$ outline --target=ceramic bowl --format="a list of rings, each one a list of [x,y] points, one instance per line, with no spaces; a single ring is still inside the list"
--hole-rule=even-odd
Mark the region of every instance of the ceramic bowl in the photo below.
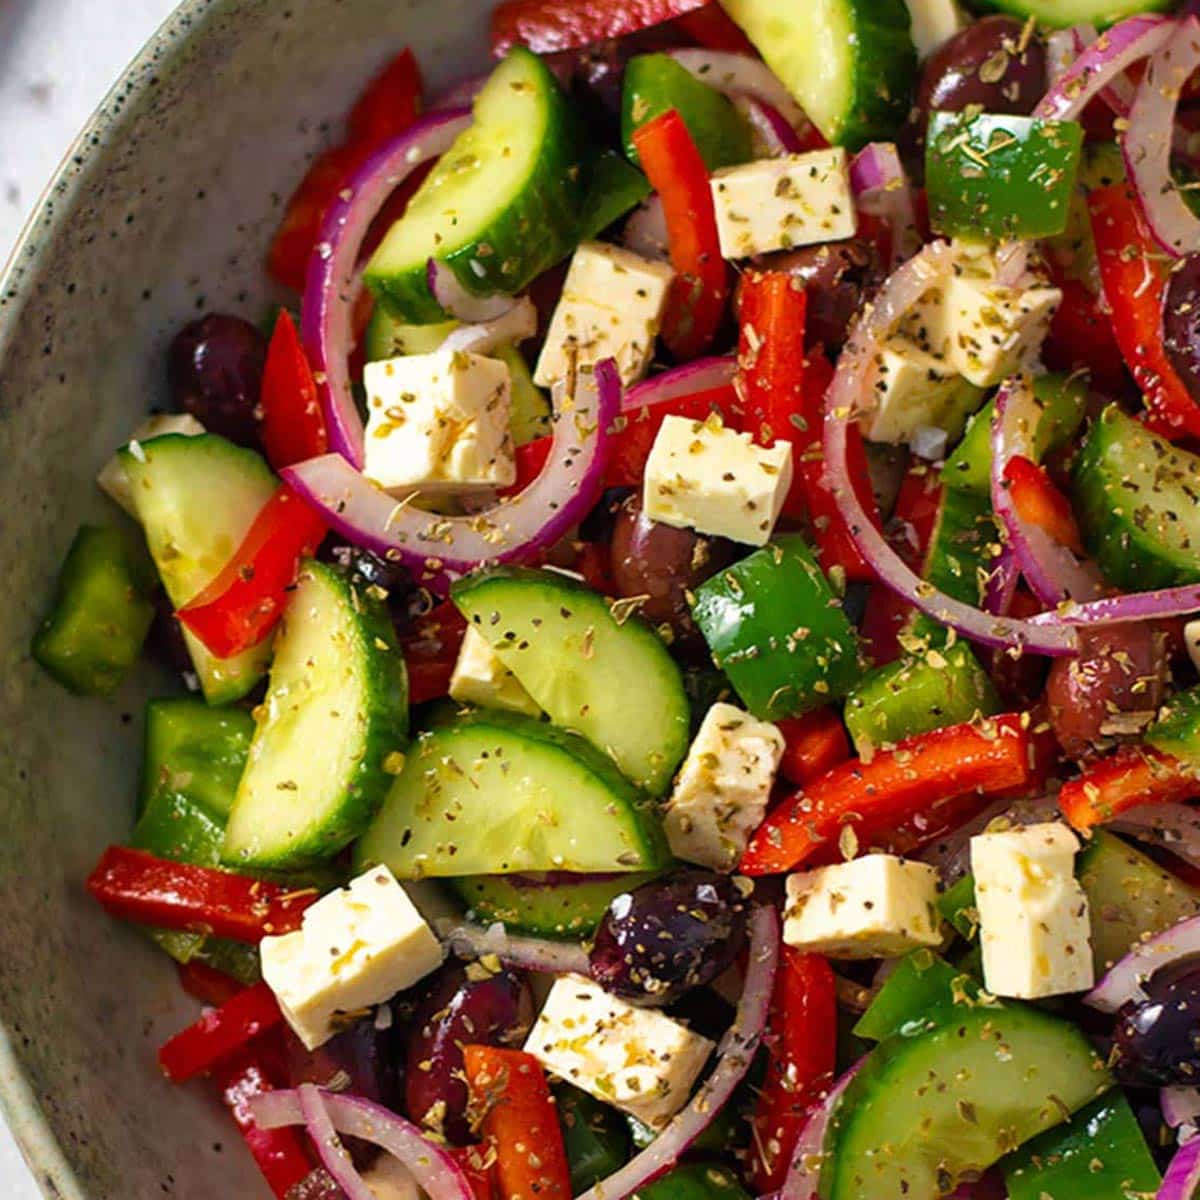
[[[135,932],[108,919],[86,896],[82,882],[106,843],[127,839],[133,821],[144,700],[174,687],[148,667],[112,700],[74,699],[38,670],[29,655],[30,638],[47,605],[56,569],[80,521],[117,518],[92,484],[97,469],[152,405],[164,402],[164,352],[173,330],[203,310],[231,310],[256,320],[274,300],[260,265],[281,205],[366,78],[405,43],[416,49],[432,90],[479,69],[485,59],[487,3],[476,0],[187,0],[165,25],[107,97],[65,160],[0,281],[0,578],[0,889],[0,1102],[46,1195],[74,1200],[239,1200],[268,1195],[230,1123],[202,1086],[174,1088],[156,1070],[155,1047],[195,1013],[180,993],[172,965]]]

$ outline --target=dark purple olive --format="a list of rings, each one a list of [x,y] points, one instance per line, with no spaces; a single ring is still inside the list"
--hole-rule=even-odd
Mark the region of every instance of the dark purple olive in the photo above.
[[[468,1095],[464,1075],[462,1046],[468,1044],[511,1045],[521,1043],[532,1024],[534,1002],[523,976],[505,969],[493,974],[480,965],[452,963],[442,969],[415,1015],[410,1031],[406,1059],[406,1109],[412,1120],[444,1135],[451,1144],[466,1144],[472,1136],[466,1114]]]
[[[175,614],[175,609],[164,589],[158,587],[153,595],[154,617],[148,636],[147,646],[152,656],[168,667],[180,673],[189,672],[194,669],[181,624]]]
[[[258,442],[256,410],[259,403],[263,370],[267,351],[267,340],[259,329],[239,317],[214,313],[189,324],[175,336],[168,353],[168,381],[175,405],[194,416],[209,431],[244,446],[255,447]]]
[[[293,1087],[308,1081],[337,1091],[348,1091],[398,1111],[403,1100],[402,1075],[402,1041],[398,1026],[391,1022],[381,1029],[372,1017],[359,1021],[314,1051],[307,1051],[294,1039],[287,1039],[289,1051],[288,1073]]]
[[[626,498],[618,511],[612,537],[612,573],[619,595],[623,597],[646,597],[639,611],[643,617],[655,624],[668,622],[678,634],[691,635],[694,631],[687,593],[733,560],[732,545],[724,539],[709,537],[653,521],[643,513],[641,495],[636,493]]]
[[[381,598],[380,592],[386,593],[387,607],[397,631],[402,633],[409,629],[415,620],[429,612],[436,601],[428,590],[418,586],[405,566],[399,562],[392,561],[363,548],[339,543],[327,544],[320,553],[322,560],[337,564],[352,580]]]
[[[1200,968],[1193,967],[1184,973],[1165,972],[1144,986],[1147,998],[1142,1001],[1131,1001],[1120,1010],[1113,1035],[1112,1061],[1120,1078],[1130,1084],[1163,1085],[1195,1085],[1200,1083]]]
[[[610,544],[622,503],[626,498],[634,493],[634,489],[623,487],[607,489],[591,512],[584,518],[579,527],[579,540],[586,542],[600,542]]]
[[[674,1003],[689,990],[710,982],[733,962],[746,938],[746,916],[743,898],[729,877],[698,869],[687,869],[662,880],[653,880],[613,900],[596,933],[588,965],[591,977],[607,990],[637,1004],[663,1006]]]
[[[1179,262],[1170,275],[1164,302],[1163,328],[1164,342],[1168,357],[1193,398],[1200,402],[1200,254],[1191,254]]]
[[[857,239],[842,242],[816,245],[774,256],[765,264],[774,270],[787,271],[803,280],[807,295],[806,335],[809,343],[823,343],[828,350],[836,351],[843,345],[850,324],[882,280],[883,274],[876,250],[867,242]]]

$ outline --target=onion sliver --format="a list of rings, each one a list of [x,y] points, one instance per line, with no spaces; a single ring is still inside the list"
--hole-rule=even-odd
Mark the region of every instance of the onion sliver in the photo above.
[[[1105,974],[1095,988],[1082,998],[1084,1003],[1100,1011],[1114,1013],[1131,1000],[1143,1000],[1145,996],[1142,985],[1159,971],[1179,961],[1200,956],[1200,916],[1186,919],[1174,926],[1137,944]]]

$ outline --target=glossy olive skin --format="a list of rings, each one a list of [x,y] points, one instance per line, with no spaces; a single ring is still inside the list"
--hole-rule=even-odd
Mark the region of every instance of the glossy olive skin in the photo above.
[[[744,901],[729,877],[698,869],[687,869],[664,879],[654,880],[615,898],[597,930],[589,959],[589,972],[593,980],[614,994],[644,1006],[664,1006],[676,1002],[686,993],[713,980],[733,962],[746,940],[746,911]]]
[[[147,641],[147,647],[153,657],[175,671],[182,673],[192,671],[194,666],[184,637],[182,626],[175,614],[175,609],[164,589],[157,587],[152,598],[154,617]]]
[[[875,247],[859,238],[841,242],[815,245],[771,257],[765,264],[773,270],[787,271],[803,280],[807,296],[806,339],[810,344],[823,344],[827,350],[836,351],[844,345],[850,325],[883,279],[883,271]]]
[[[325,544],[318,557],[341,567],[353,581],[367,589],[380,589],[387,593],[386,602],[394,625],[400,634],[409,629],[415,620],[429,611],[434,606],[434,599],[428,591],[417,586],[407,568],[402,563],[390,561],[364,548],[338,543]]]
[[[1122,713],[1155,711],[1161,701],[1167,673],[1167,649],[1163,633],[1144,623],[1129,623],[1092,631],[1080,630],[1082,653],[1076,658],[1055,659],[1045,683],[1051,726],[1065,753],[1074,758],[1082,758],[1108,736],[1101,730]]]
[[[466,1044],[519,1045],[531,1028],[534,1014],[533,999],[523,975],[506,969],[492,975],[477,964],[450,963],[439,972],[411,1022],[406,1054],[405,1109],[412,1120],[444,1135],[451,1144],[462,1145],[472,1140],[467,1115],[468,1091],[464,1075],[462,1047]]]
[[[1164,301],[1163,324],[1164,345],[1170,362],[1194,399],[1200,402],[1200,254],[1191,254],[1177,263],[1171,272]]]
[[[212,313],[184,327],[175,337],[169,349],[167,368],[169,386],[176,407],[193,415],[207,430],[246,447],[258,447],[256,410],[259,403],[267,346],[266,337],[255,326],[234,315]]]
[[[379,1029],[372,1017],[359,1021],[314,1051],[307,1051],[294,1039],[287,1039],[289,1055],[288,1074],[293,1087],[306,1082],[359,1095],[397,1111],[403,1097],[401,1041],[398,1026],[393,1023]]]
[[[1113,1058],[1118,1075],[1124,1081],[1132,1084],[1193,1086],[1200,1082],[1200,968],[1193,966],[1185,972],[1164,972],[1144,986],[1147,1000],[1129,1002],[1119,1012],[1113,1034]]]

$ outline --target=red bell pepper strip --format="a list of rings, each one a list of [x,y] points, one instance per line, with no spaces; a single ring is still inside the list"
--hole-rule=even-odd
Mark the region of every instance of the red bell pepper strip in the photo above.
[[[1200,796],[1200,776],[1194,768],[1167,754],[1147,746],[1128,746],[1086,766],[1079,777],[1065,784],[1059,794],[1059,809],[1074,828],[1085,831],[1111,820],[1130,809],[1151,804],[1184,802]]]
[[[282,308],[276,323],[266,357],[260,395],[260,435],[269,463],[277,471],[294,464],[325,453],[328,448],[327,432],[314,378],[290,313]]]
[[[1168,279],[1167,264],[1140,217],[1135,199],[1125,184],[1114,184],[1089,192],[1088,203],[1103,288],[1117,342],[1144,398],[1155,428],[1166,437],[1200,436],[1200,409],[1169,362],[1163,343],[1163,308]]]
[[[1067,274],[1051,257],[1048,261],[1049,272],[1054,283],[1062,292],[1063,298],[1052,320],[1043,349],[1043,358],[1047,366],[1054,370],[1066,371],[1086,369],[1094,386],[1104,392],[1119,394],[1127,388],[1129,379],[1124,360],[1114,336],[1112,323],[1100,297],[1092,293],[1082,281]]]
[[[661,333],[666,344],[681,361],[700,356],[713,341],[724,312],[729,293],[729,270],[722,256],[707,167],[680,114],[673,108],[640,127],[633,136],[645,173],[661,199],[667,228],[670,258],[676,272]]]
[[[411,49],[406,47],[371,80],[353,107],[346,121],[347,143],[377,148],[414,124],[420,114],[423,83],[418,63]]]
[[[485,1147],[479,1146],[447,1148],[466,1177],[475,1200],[493,1200],[493,1171],[494,1165],[490,1160]]]
[[[1069,548],[1079,555],[1085,554],[1080,532],[1068,498],[1056,487],[1043,467],[1022,456],[1014,456],[1006,465],[1004,478],[1018,515],[1025,524],[1036,525],[1057,542]]]
[[[206,1072],[218,1062],[244,1047],[259,1035],[279,1025],[284,1018],[271,988],[263,981],[240,992],[220,1007],[206,1011],[198,1020],[167,1041],[159,1050],[159,1063],[167,1077],[174,1082],[184,1082]]]
[[[416,621],[412,628],[404,632],[400,638],[401,648],[407,665],[410,704],[416,704],[446,696],[450,681],[466,630],[466,620],[451,600],[446,600]]]
[[[141,850],[110,845],[85,884],[89,892],[111,915],[128,921],[168,929],[210,934],[256,945],[265,936],[292,932],[300,927],[303,912],[319,897],[316,889],[297,890],[226,871],[162,859]]]
[[[775,1193],[782,1185],[811,1107],[821,1099],[832,1079],[836,1064],[837,999],[834,974],[827,960],[819,955],[803,954],[785,945],[776,981],[765,1041],[769,1053],[767,1071],[752,1120],[753,1128],[751,1174],[755,1194]]]
[[[713,50],[744,54],[758,58],[758,51],[742,31],[717,3],[707,3],[702,7],[678,17],[673,23],[675,29],[701,47]],[[805,149],[818,148],[805,146]]]
[[[797,787],[810,783],[850,757],[850,746],[845,728],[838,713],[832,709],[819,709],[799,717],[779,719],[776,724],[786,743],[779,769],[781,777]]]
[[[482,1114],[481,1128],[495,1155],[495,1175],[504,1200],[571,1200],[570,1174],[557,1112],[543,1069],[535,1058],[524,1052],[481,1045],[464,1046],[464,1067],[473,1103]]]
[[[219,1007],[231,999],[245,987],[232,977],[200,961],[192,961],[187,963],[177,963],[177,971],[181,985],[186,992],[203,1003],[212,1007]]]
[[[950,799],[972,793],[992,795],[1028,785],[1033,773],[1028,716],[1009,714],[985,721],[951,726],[901,741],[895,748],[875,753],[871,759],[850,759],[776,807],[753,836],[738,869],[750,877],[793,870],[829,844],[840,844],[844,829],[850,828],[860,843],[867,846],[873,837]]]
[[[328,530],[322,517],[284,484],[261,510],[235,554],[209,586],[176,613],[180,620],[215,656],[228,659],[261,642],[269,634],[282,616],[302,558],[313,555]]]
[[[665,22],[706,5],[709,0],[507,0],[494,9],[492,21],[492,50],[495,57],[502,57],[516,45],[523,45],[540,54],[580,48],[601,41],[622,37]]]

